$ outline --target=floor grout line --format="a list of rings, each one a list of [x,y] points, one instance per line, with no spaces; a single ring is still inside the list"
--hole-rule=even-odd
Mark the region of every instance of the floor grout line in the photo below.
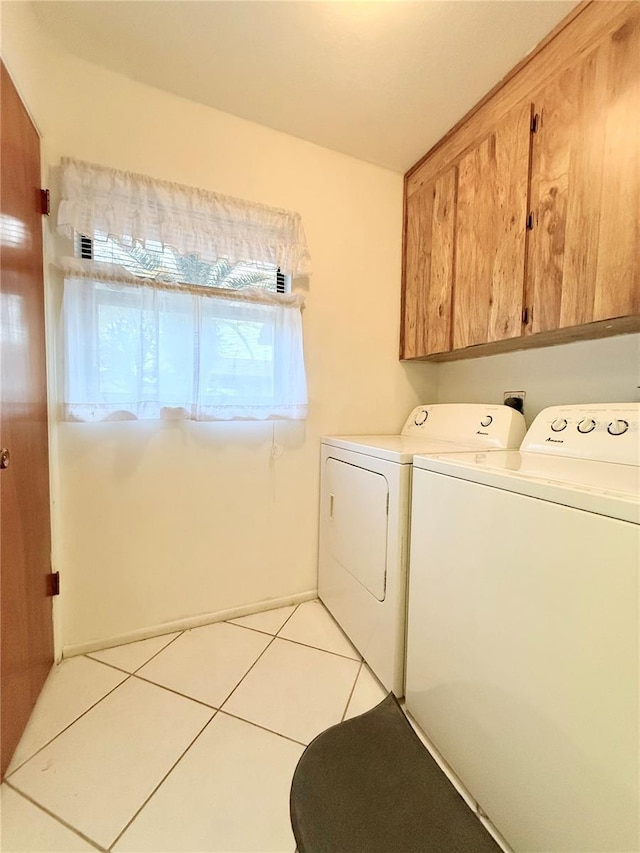
[[[242,628],[264,635],[273,637],[277,635],[271,633],[271,632],[246,625],[239,625],[233,620],[228,620],[225,624],[234,625],[232,626]]]
[[[275,636],[278,636],[300,607],[301,603],[298,603],[294,608],[294,609],[290,615],[286,618],[284,622],[279,629]]]
[[[312,644],[276,635],[275,639],[277,639],[316,650],[358,663],[362,663],[362,658],[357,651],[358,656],[356,658],[320,647],[311,645]]]
[[[308,744],[304,742],[269,728],[253,721],[227,711],[220,710],[219,713],[258,728],[264,731],[306,748]]]
[[[175,689],[154,681],[134,672],[131,677],[141,681],[142,682],[161,689],[188,700],[214,711],[220,710],[220,706],[215,706],[202,700],[181,692]]]
[[[108,847],[109,852],[113,848],[142,811],[169,776],[206,729],[216,717],[217,711],[214,711],[211,717],[191,741],[165,774],[129,820],[120,832]]]
[[[281,636],[281,632],[285,627],[288,621],[292,618],[299,607],[310,602],[302,602],[296,606],[296,610],[289,616],[276,635],[280,639],[295,643],[329,653],[334,655],[352,660],[362,661],[363,659],[359,652],[355,647],[337,622],[321,600],[318,598],[309,601],[318,602],[322,608],[323,612],[330,618],[332,622],[339,630],[349,644],[354,648],[357,658],[352,657],[307,643]]]
[[[242,683],[247,676],[254,668],[258,662],[264,655],[274,642],[277,637],[273,636],[270,641],[263,650],[258,657],[240,679],[221,704],[220,709],[221,710]]]
[[[66,731],[116,690],[125,684],[133,675],[118,670],[127,676],[124,679],[81,713],[42,746],[39,748],[13,770],[4,777],[4,781],[10,778],[49,745]]]
[[[261,611],[241,617],[235,617],[226,621],[230,624],[256,631],[260,633],[264,633],[275,637],[284,627],[294,614],[302,602],[298,603],[293,605],[284,605],[283,607],[293,606],[292,612],[287,616],[282,624],[274,634],[266,630],[247,625],[239,625],[238,620],[271,612],[281,608],[273,608],[270,610]]]
[[[171,645],[183,635],[187,631],[180,631],[176,636],[172,638],[169,642],[142,664],[133,671],[134,676],[136,673],[163,652]]]
[[[364,665],[364,659],[361,662],[348,698],[340,721],[343,722],[344,720],[352,698],[355,691],[355,688]]]
[[[247,676],[253,669],[266,652],[274,642],[278,635],[273,635],[268,643],[258,657],[240,679],[230,693],[229,693],[220,707],[221,710],[231,697],[239,687]],[[297,610],[300,604],[298,604],[287,619],[283,624],[280,630],[282,629]],[[240,628],[245,626],[238,626],[234,626]]]
[[[90,659],[91,661],[99,664],[110,669],[115,670],[124,674],[130,677],[133,673],[120,667],[113,664],[109,663],[93,658],[88,655],[83,655],[74,657],[84,657]],[[65,660],[71,660],[70,658]]]
[[[5,779],[3,783],[13,791],[32,805],[36,807],[44,813],[69,830],[86,842],[92,845],[95,849],[106,853],[107,849],[99,844],[88,836],[83,833],[72,825],[39,803],[30,796]]]
[[[92,656],[97,652],[108,651],[132,645],[136,642],[143,642],[146,640],[138,641],[133,641],[130,643],[125,643],[120,646],[113,646],[103,650],[97,650],[81,655],[90,659],[95,662],[119,671],[132,675],[171,645],[174,642],[185,632],[181,630],[159,650],[152,655],[134,670],[129,670],[117,665]],[[149,639],[157,639],[155,638],[146,638]]]
[[[87,656],[102,652],[134,645],[140,642],[145,642],[148,640],[159,639],[170,635],[177,632],[175,631],[167,631],[167,632],[140,638],[128,640],[123,642],[109,645],[81,653],[83,656]],[[68,660],[79,655],[75,654],[68,657],[63,657],[64,660]],[[181,633],[189,629],[180,629],[177,633]]]

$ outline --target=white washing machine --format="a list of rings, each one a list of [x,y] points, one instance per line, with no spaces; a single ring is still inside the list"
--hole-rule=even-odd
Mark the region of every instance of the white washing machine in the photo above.
[[[409,592],[406,706],[431,742],[517,853],[618,853],[639,850],[639,771],[640,403],[546,408],[534,421],[519,452],[474,453],[414,459],[412,536]]]
[[[526,430],[522,414],[506,406],[473,404],[435,404],[416,407],[409,416],[400,435],[324,437],[321,449],[321,492],[318,594],[382,683],[399,697],[403,695],[406,612],[406,571],[408,552],[412,459],[419,452],[451,452],[475,448],[487,450],[519,446]]]

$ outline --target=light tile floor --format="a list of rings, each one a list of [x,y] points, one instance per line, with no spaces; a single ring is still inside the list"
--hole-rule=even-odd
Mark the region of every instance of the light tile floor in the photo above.
[[[2,791],[2,823],[0,846],[2,853],[109,850],[125,853],[173,851],[198,852],[293,853],[295,845],[289,822],[289,791],[293,772],[305,745],[323,730],[345,718],[360,714],[377,704],[386,693],[319,600],[299,604],[69,659],[52,671],[11,764]]]

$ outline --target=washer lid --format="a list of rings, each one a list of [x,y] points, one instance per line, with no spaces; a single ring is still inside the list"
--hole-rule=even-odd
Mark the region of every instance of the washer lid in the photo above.
[[[422,453],[454,453],[472,449],[473,445],[444,441],[428,440],[423,437],[396,435],[379,435],[377,436],[330,436],[322,438],[322,444],[402,464],[411,464],[415,454]]]
[[[640,524],[640,467],[566,457],[553,457],[542,454],[513,451],[491,451],[428,456],[420,455],[414,457],[414,467],[568,506]]]

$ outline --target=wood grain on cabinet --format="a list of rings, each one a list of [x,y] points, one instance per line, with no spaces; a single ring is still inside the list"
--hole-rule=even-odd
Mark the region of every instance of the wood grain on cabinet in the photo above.
[[[531,204],[536,224],[530,235],[525,299],[529,314],[528,334],[536,333],[640,313],[639,249],[640,199],[640,3],[634,13],[585,57],[572,65],[533,98],[541,120],[533,142],[531,190]]]
[[[470,357],[640,330],[640,2],[625,0],[591,0],[579,4],[557,28],[405,175],[405,240],[401,358],[426,358],[436,361]],[[452,255],[447,243],[452,231],[436,234],[433,218],[436,186],[442,176],[458,169]],[[452,319],[437,317],[428,300],[433,297],[438,306],[446,306],[446,295],[437,286],[445,281],[431,270],[439,249],[449,263]],[[532,109],[539,118],[533,136],[528,129]],[[534,230],[524,230],[529,213]],[[452,337],[448,348],[442,346],[448,333]]]
[[[593,316],[594,320],[640,313],[640,4],[636,3],[634,16],[611,35],[606,44],[603,58],[606,71],[606,96],[607,100],[604,136],[601,209],[598,260]]]
[[[405,193],[408,198],[424,184],[432,182],[434,176],[446,170],[470,149],[476,146],[479,138],[493,128],[506,113],[525,100],[531,100],[531,94],[549,83],[578,59],[587,55],[602,38],[619,29],[629,17],[638,11],[638,0],[589,0],[581,3],[533,50],[517,65],[405,174]]]
[[[456,199],[456,168],[452,168],[431,184],[425,186],[409,200],[406,213],[404,288],[401,352],[401,358],[409,358],[447,351],[451,349],[451,305],[454,268],[454,234]]]
[[[531,103],[525,102],[512,109],[486,138],[461,159],[459,169],[456,227],[456,270],[453,303],[453,349],[520,336],[522,327],[522,309],[524,278],[531,122]]]

